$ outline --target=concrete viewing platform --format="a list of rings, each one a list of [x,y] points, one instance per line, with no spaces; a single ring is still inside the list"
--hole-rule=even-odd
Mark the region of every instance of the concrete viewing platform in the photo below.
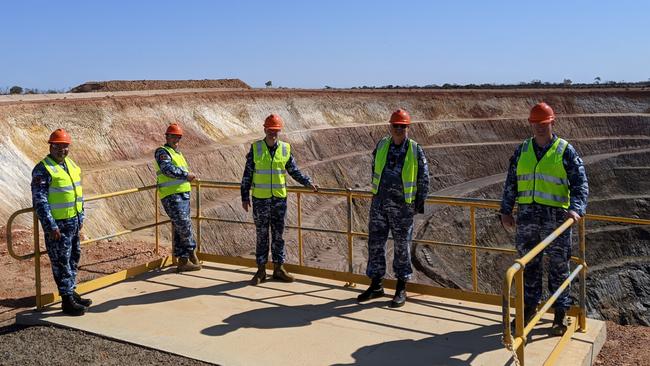
[[[387,307],[391,297],[378,298],[363,304],[356,304],[356,297],[362,289],[343,288],[343,282],[301,275],[291,284],[269,281],[258,286],[250,286],[249,281],[256,269],[246,267],[206,262],[202,271],[178,274],[171,268],[147,273],[89,294],[94,303],[85,316],[79,317],[62,316],[59,307],[46,308],[44,312],[27,312],[17,316],[17,324],[56,324],[220,365],[410,365],[514,365],[512,354],[501,344],[502,328],[500,307],[411,293],[405,306],[398,309]],[[591,365],[605,340],[605,322],[589,319],[587,333],[576,333],[557,361],[557,365]],[[526,347],[526,365],[542,365],[559,339],[546,335],[553,316],[547,316],[532,334],[532,340]]]

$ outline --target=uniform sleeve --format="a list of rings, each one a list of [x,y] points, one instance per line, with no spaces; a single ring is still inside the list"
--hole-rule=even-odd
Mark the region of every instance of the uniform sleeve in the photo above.
[[[255,169],[255,165],[253,155],[253,149],[251,145],[251,148],[246,156],[246,162],[242,179],[241,184],[241,196],[243,202],[248,202],[249,198],[250,190],[252,185],[253,175]]]
[[[569,210],[573,210],[581,216],[584,216],[586,212],[587,200],[589,192],[588,183],[583,161],[581,159],[573,146],[570,143],[565,150],[563,157],[563,164],[567,173],[567,177],[569,182],[570,202]]]
[[[285,165],[285,169],[286,169],[288,174],[295,180],[304,186],[310,186],[312,183],[310,177],[302,173],[297,166],[296,162],[291,151],[289,159]]]
[[[427,160],[423,150],[419,144],[417,145],[418,161],[417,190],[416,192],[415,207],[415,213],[424,213],[425,200],[428,194],[429,182],[429,169]]]
[[[54,230],[58,229],[56,222],[51,213],[51,209],[47,198],[49,189],[51,182],[51,177],[42,163],[38,163],[32,172],[32,179],[31,183],[32,199],[33,206],[40,221],[44,231],[48,233]]]
[[[171,156],[166,150],[162,148],[158,148],[155,152],[155,159],[163,174],[168,177],[178,179],[187,179],[188,173],[173,164]]]
[[[505,181],[501,204],[500,213],[507,215],[512,214],[516,200],[517,196],[517,186],[516,169],[521,151],[521,145],[519,145],[510,159],[510,161],[506,179]]]

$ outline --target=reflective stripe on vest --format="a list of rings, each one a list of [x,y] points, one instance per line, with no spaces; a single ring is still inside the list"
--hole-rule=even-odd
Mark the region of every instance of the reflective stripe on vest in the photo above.
[[[157,173],[157,188],[161,199],[176,193],[191,192],[191,184],[186,180],[169,177],[163,174],[156,160]],[[181,153],[176,151],[172,148],[165,145],[161,147],[166,150],[170,155],[172,164],[186,172],[189,172],[189,166]]]
[[[81,170],[70,158],[65,158],[65,162],[68,172],[64,169],[52,159],[49,157],[45,157],[42,162],[52,179],[48,192],[48,202],[50,206],[52,216],[56,220],[61,220],[71,218],[76,216],[83,211],[83,192],[81,182]]]
[[[256,142],[252,145],[255,168],[253,173],[252,192],[253,197],[258,198],[262,198],[279,197],[283,198],[287,196],[285,174],[286,172],[285,167],[290,157],[290,146],[287,142],[278,141],[278,146],[272,157],[264,139]]]
[[[417,144],[413,139],[408,139],[408,144],[405,160],[402,169],[402,180],[405,202],[410,203],[414,201],[416,195],[417,187],[418,159],[417,161]],[[377,194],[381,179],[381,176],[386,163],[387,156],[391,140],[391,137],[384,137],[378,144],[375,157],[374,165],[374,169],[372,181],[372,193]]]
[[[530,138],[523,143],[516,171],[517,175],[517,187],[518,193],[517,202],[520,204],[529,204],[534,202],[545,205],[555,207],[561,207],[567,209],[570,203],[567,174],[563,164],[562,157],[568,145],[568,141],[558,138],[544,155],[538,163],[532,144],[534,139]]]

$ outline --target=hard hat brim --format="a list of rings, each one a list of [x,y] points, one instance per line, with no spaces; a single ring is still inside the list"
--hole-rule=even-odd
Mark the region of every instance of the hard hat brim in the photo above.
[[[531,123],[548,124],[554,122],[555,118],[556,117],[552,116],[545,119],[537,121],[538,120],[531,120],[529,117],[528,121]]]

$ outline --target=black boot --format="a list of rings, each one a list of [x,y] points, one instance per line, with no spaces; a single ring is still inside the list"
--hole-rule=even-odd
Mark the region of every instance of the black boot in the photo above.
[[[291,276],[285,268],[284,268],[283,264],[278,263],[274,263],[274,269],[272,277],[275,279],[280,280],[280,281],[289,283],[294,281],[295,279],[292,275]]]
[[[390,304],[390,307],[395,308],[402,307],[405,303],[407,297],[406,296],[406,281],[400,280],[398,280],[396,287],[395,294]]]
[[[551,335],[556,336],[562,336],[566,332],[567,328],[565,322],[566,310],[562,308],[555,308],[554,316],[554,320],[550,331]]]
[[[80,316],[85,314],[86,308],[82,305],[75,302],[73,295],[63,295],[62,298],[62,309],[63,313],[72,316]]]
[[[75,302],[87,308],[92,304],[92,300],[91,299],[83,298],[75,291],[73,293],[73,298]]]
[[[258,270],[250,281],[251,285],[257,285],[261,283],[266,281],[266,268],[264,264],[259,264],[258,266]]]
[[[384,295],[384,290],[382,285],[382,281],[381,277],[376,279],[372,279],[370,286],[365,290],[362,294],[358,295],[357,300],[359,302],[363,302],[372,299],[380,297]]]
[[[537,311],[537,306],[525,306],[524,309],[524,326],[525,328],[535,315]],[[511,331],[514,335],[515,332],[516,326],[516,319],[513,319],[511,323]]]

